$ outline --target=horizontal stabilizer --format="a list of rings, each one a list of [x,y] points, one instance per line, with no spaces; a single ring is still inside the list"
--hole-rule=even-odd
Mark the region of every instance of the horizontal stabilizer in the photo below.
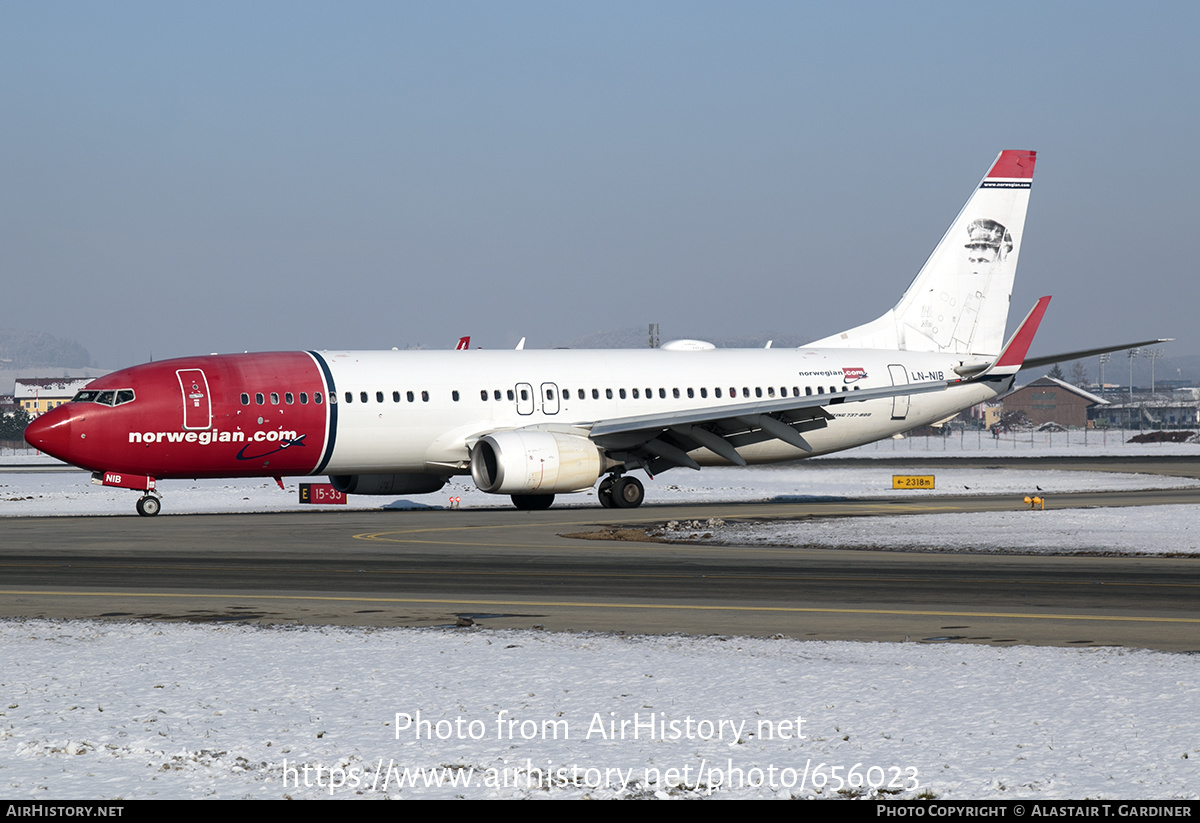
[[[1163,343],[1172,342],[1175,338],[1161,338],[1159,339],[1114,345],[1090,349],[1026,359],[1024,363],[1024,368],[1034,368],[1059,363],[1072,361],[1107,353],[1151,346]]]

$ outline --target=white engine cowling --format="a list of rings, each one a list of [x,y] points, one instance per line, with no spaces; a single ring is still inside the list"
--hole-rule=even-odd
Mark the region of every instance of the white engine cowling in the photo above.
[[[538,431],[506,431],[485,436],[478,441],[471,452],[471,473],[476,486],[484,492],[498,494],[549,494],[582,491],[593,486],[601,474],[603,461],[600,449],[587,438],[559,433]]]
[[[420,494],[436,492],[446,484],[447,478],[440,476],[413,473],[409,474],[381,474],[329,476],[330,483],[338,491],[349,494],[373,495]]]

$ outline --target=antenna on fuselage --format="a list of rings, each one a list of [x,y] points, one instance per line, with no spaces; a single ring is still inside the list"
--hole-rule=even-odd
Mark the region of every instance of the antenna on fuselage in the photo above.
[[[524,346],[525,346],[526,338],[522,337],[516,346],[514,350],[523,350]]]

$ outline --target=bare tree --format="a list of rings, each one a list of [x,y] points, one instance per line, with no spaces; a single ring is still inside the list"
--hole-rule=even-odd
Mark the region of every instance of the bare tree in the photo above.
[[[1083,386],[1088,384],[1089,378],[1083,360],[1077,360],[1072,363],[1070,371],[1070,382],[1077,386]]]

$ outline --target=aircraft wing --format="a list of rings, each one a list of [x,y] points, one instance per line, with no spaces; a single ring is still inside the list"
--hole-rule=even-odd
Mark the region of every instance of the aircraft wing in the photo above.
[[[797,397],[780,398],[600,421],[591,425],[589,437],[616,458],[643,465],[652,474],[672,466],[700,467],[686,452],[703,447],[738,465],[747,465],[735,448],[772,439],[779,439],[807,452],[814,451],[802,433],[825,427],[832,417],[825,408],[850,403],[946,390],[949,384],[945,380]]]

